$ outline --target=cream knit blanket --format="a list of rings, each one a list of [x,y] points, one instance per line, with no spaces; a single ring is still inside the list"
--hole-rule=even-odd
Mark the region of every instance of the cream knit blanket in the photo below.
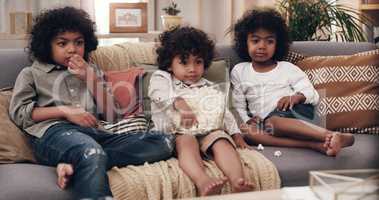
[[[150,200],[188,198],[197,196],[195,186],[179,167],[177,159],[171,157],[171,159],[141,166],[130,166],[123,168],[114,168],[108,172],[111,189],[115,199],[120,200],[134,199],[143,200]],[[254,150],[238,150],[244,166],[244,171],[246,178],[257,186],[253,189],[257,191],[263,190],[278,189],[280,186],[280,179],[277,170],[271,161],[266,158],[260,153]],[[206,171],[208,174],[214,177],[222,177],[222,172],[218,169],[213,161],[205,161]],[[222,189],[222,194],[226,194],[231,192],[231,188],[228,182]]]
[[[105,71],[118,70],[123,70],[127,69],[131,67],[137,66],[140,64],[155,64],[157,56],[155,52],[156,48],[156,43],[152,42],[131,43],[123,43],[110,46],[104,46],[98,47],[96,51],[93,51],[90,55],[90,61],[95,63]]]
[[[143,200],[148,199],[152,200],[165,199],[188,198],[196,196],[196,188],[189,178],[183,172],[179,167],[176,159],[173,158],[169,160],[157,162],[152,164],[146,164],[142,166],[130,166],[123,168],[114,168],[108,172],[112,192],[115,198],[119,200],[125,200],[134,199]],[[116,45],[100,47],[90,55],[90,60],[100,66],[104,71],[115,70],[124,70],[139,64],[156,64],[156,43],[124,43]],[[240,155],[244,165],[244,172],[248,180],[255,184],[255,190],[263,190],[276,189],[280,187],[280,180],[277,170],[271,161],[267,159],[261,154],[253,150],[239,150]],[[207,173],[215,177],[220,177],[223,175],[212,160],[205,162]],[[222,190],[223,194],[231,192],[230,184],[226,184]]]

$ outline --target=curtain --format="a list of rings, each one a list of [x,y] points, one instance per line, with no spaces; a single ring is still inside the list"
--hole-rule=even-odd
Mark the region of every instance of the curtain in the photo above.
[[[6,17],[7,3],[9,3],[5,0],[0,0],[0,33],[4,33],[8,31],[7,30],[6,28],[8,25]]]
[[[94,4],[95,0],[0,0],[0,33],[10,33],[10,12],[31,12],[33,17],[37,15],[41,10],[57,7],[68,6],[72,6],[83,9],[88,12],[92,20],[95,20]]]

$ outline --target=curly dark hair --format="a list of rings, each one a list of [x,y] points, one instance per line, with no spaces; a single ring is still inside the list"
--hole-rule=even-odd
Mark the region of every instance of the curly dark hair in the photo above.
[[[158,54],[157,60],[159,69],[166,71],[169,69],[175,56],[179,55],[182,62],[185,63],[190,55],[196,56],[203,59],[204,63],[204,69],[207,70],[214,56],[214,43],[207,35],[207,34],[200,30],[192,27],[177,27],[175,29],[163,32],[159,37],[160,45],[155,52]]]
[[[29,51],[29,56],[31,60],[37,59],[40,62],[53,64],[51,48],[51,41],[59,34],[65,32],[78,32],[82,34],[84,38],[85,44],[85,49],[84,58],[87,62],[88,60],[89,53],[97,48],[98,42],[95,32],[96,29],[95,24],[90,18],[88,14],[83,10],[72,7],[64,7],[44,11],[35,18],[33,26],[31,30],[28,49]]]
[[[276,34],[276,49],[272,59],[277,60],[282,60],[288,53],[291,42],[286,24],[280,13],[273,9],[269,8],[265,8],[263,9],[257,9],[251,10],[246,12],[242,18],[234,25],[234,48],[239,56],[242,60],[250,62],[251,60],[248,52],[247,41],[248,34],[252,33],[261,28]]]

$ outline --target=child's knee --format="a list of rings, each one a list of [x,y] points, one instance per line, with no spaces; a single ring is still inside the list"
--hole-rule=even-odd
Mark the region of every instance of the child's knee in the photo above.
[[[217,139],[214,143],[213,142],[212,149],[223,148],[234,148],[234,147],[230,141],[228,139],[224,138],[219,138],[221,139]]]
[[[83,145],[73,148],[73,150],[72,154],[76,154],[76,159],[74,156],[73,161],[74,165],[94,165],[98,166],[101,165],[106,166],[107,162],[107,155],[106,153],[100,145],[84,144]]]
[[[171,156],[175,148],[175,137],[173,135],[169,135],[165,134],[161,136],[160,144],[159,142],[158,148],[162,150],[163,153],[169,156]]]
[[[197,139],[194,135],[184,134],[182,135],[177,135],[175,139],[176,144],[179,145],[196,145],[198,144],[198,140]]]
[[[270,125],[268,124],[275,125],[279,121],[281,117],[277,116],[272,116],[268,118],[265,120],[265,125]]]

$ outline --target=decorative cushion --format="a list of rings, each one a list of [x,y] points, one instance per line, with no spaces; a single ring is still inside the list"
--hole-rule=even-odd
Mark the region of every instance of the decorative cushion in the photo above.
[[[212,63],[211,64],[203,76],[208,80],[216,83],[229,82],[229,77],[230,61],[227,59],[219,59],[212,61]]]
[[[24,134],[10,119],[8,113],[9,103],[12,95],[11,91],[0,91],[0,135],[0,163],[5,163],[28,162],[35,162],[35,159],[29,144],[27,138]]]
[[[295,64],[301,60],[302,60],[306,57],[305,56],[299,53],[293,51],[289,51],[287,55],[283,60],[284,61],[290,62],[294,64]]]
[[[306,58],[296,63],[308,76],[320,94],[321,100],[318,107],[318,112],[324,120],[326,128],[346,132],[379,134],[379,49],[350,55],[338,56],[315,56]]]
[[[117,112],[124,117],[127,117],[131,115],[137,114],[142,112],[142,108],[140,100],[143,94],[140,94],[141,90],[139,90],[139,82],[142,78],[144,71],[142,68],[131,67],[133,68],[117,71],[111,71],[105,72],[105,78],[109,85],[111,85],[113,95],[115,99],[118,103],[121,109]]]

